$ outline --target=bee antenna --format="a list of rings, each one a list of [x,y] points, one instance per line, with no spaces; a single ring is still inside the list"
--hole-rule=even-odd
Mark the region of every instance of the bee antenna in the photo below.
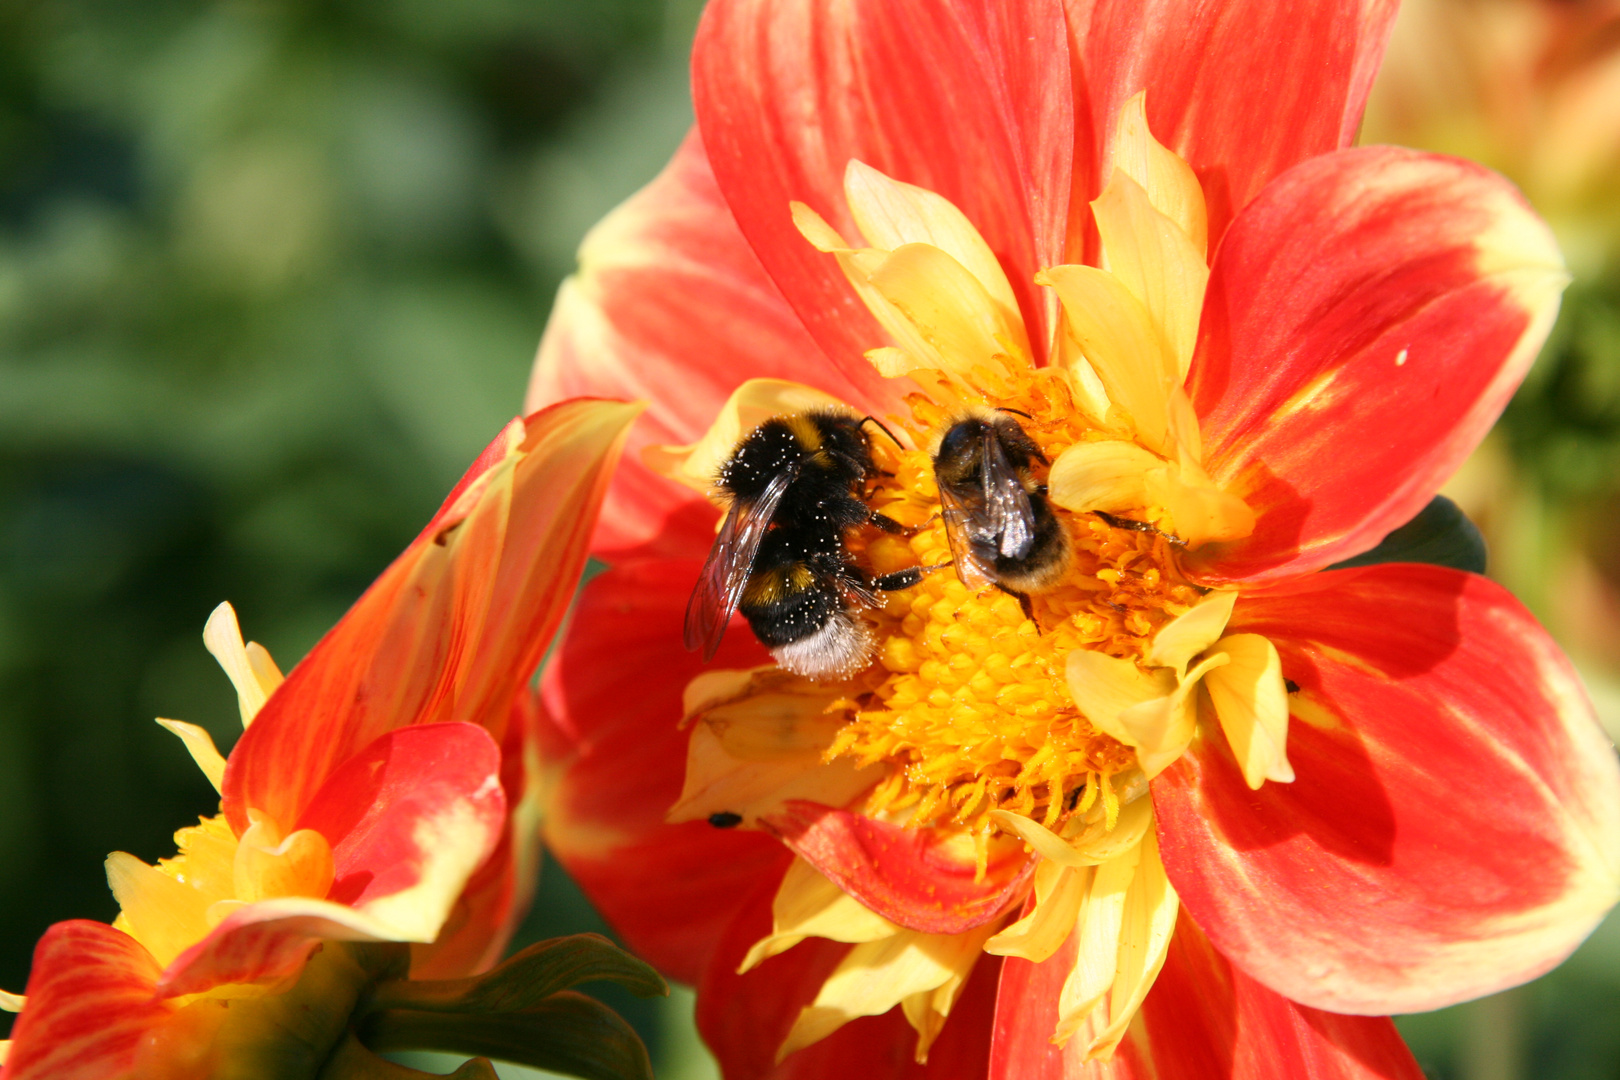
[[[890,430],[884,425],[874,416],[869,415],[861,421],[861,426],[869,422],[875,425],[885,433],[895,445],[903,450],[903,446]]]
[[[1008,413],[1023,417],[1026,419],[1034,420],[1030,413],[1019,410],[1006,407],[998,407],[997,411]]]

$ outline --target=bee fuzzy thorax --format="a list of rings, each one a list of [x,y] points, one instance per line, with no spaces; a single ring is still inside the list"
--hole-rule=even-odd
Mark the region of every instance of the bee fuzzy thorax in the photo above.
[[[715,484],[728,509],[687,611],[685,637],[688,648],[703,647],[706,659],[712,656],[733,611],[739,611],[785,669],[814,680],[845,679],[867,665],[873,648],[872,633],[858,609],[882,604],[878,594],[910,584],[916,573],[870,577],[851,553],[852,534],[859,526],[899,527],[873,511],[864,499],[866,484],[877,472],[864,419],[850,411],[825,408],[770,417],[745,434],[720,469]]]

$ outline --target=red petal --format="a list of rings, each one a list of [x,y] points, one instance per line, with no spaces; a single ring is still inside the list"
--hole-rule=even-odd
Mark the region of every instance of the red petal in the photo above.
[[[53,924],[37,943],[26,993],[27,1004],[15,1022],[3,1072],[4,1080],[116,1080],[133,1067],[142,1041],[173,1015],[173,1009],[154,994],[160,967],[150,953],[133,938],[109,926],[83,919]]]
[[[1279,649],[1284,674],[1298,685],[1286,747],[1298,779],[1249,791],[1222,737],[1206,736],[1152,785],[1164,862],[1183,903],[1221,951],[1251,975],[1290,998],[1339,1013],[1426,1011],[1502,989],[1540,974],[1564,959],[1620,896],[1614,853],[1620,846],[1620,770],[1571,667],[1548,636],[1505,590],[1482,578],[1438,567],[1396,564],[1327,573],[1239,601],[1229,629],[1266,635]]]
[[[802,1008],[809,1005],[850,946],[816,938],[808,939],[741,976],[735,971],[751,945],[771,931],[774,881],[751,896],[718,943],[698,990],[697,1026],[728,1080],[949,1080],[976,1080],[984,1076],[999,960],[982,956],[923,1066],[913,1062],[916,1035],[898,1008],[880,1016],[855,1019],[824,1040],[796,1052],[775,1067],[775,1054]]]
[[[906,928],[934,934],[958,934],[990,921],[1023,892],[1035,863],[1017,844],[993,854],[982,881],[975,881],[976,863],[945,849],[943,830],[897,827],[859,814],[793,799],[782,813],[761,820],[795,852],[871,910]]]
[[[525,917],[534,894],[541,862],[540,797],[527,772],[541,766],[539,698],[531,687],[524,687],[516,697],[501,751],[501,782],[508,808],[506,824],[494,853],[468,882],[435,942],[412,947],[411,976],[420,979],[454,978],[485,971],[502,958],[514,932]]]
[[[947,197],[968,216],[1000,259],[1021,302],[1037,350],[1047,339],[1046,303],[1031,283],[1036,270],[1060,261],[1068,220],[1073,127],[1066,31],[1057,0],[1016,0],[995,4],[958,4],[913,0],[837,4],[820,0],[767,3],[729,0],[709,4],[693,51],[693,82],[696,113],[721,190],[762,261],[828,355],[858,382],[872,377],[862,352],[886,341],[831,259],[802,239],[789,219],[789,201],[804,201],[853,241],[857,236],[841,187],[851,158]]]
[[[654,474],[641,464],[640,452],[646,445],[693,443],[708,429],[733,389],[750,377],[774,377],[813,385],[847,401],[863,401],[861,391],[837,373],[777,290],[742,235],[716,185],[700,141],[694,131],[659,177],[597,225],[581,245],[581,270],[562,287],[541,344],[526,403],[530,409],[581,395],[647,400],[650,405],[630,436],[628,452],[604,508],[593,549],[622,550],[653,542],[661,554],[702,554],[713,539],[713,511],[691,491]]]
[[[1421,1080],[1422,1074],[1389,1019],[1338,1015],[1295,1004],[1246,976],[1217,953],[1197,927],[1183,913],[1161,971],[1135,1023],[1109,1062],[1084,1062],[1084,1031],[1060,1049],[1049,1041],[1057,1019],[1057,996],[1074,960],[1074,940],[1043,964],[1010,958],[1004,964],[997,1005],[989,1080],[1266,1080],[1307,1076],[1317,1080]]]
[[[1422,1080],[1423,1074],[1388,1017],[1345,1016],[1316,1010],[1286,999],[1247,976],[1219,954],[1183,910],[1163,969],[1143,1007],[1144,1034],[1131,1033],[1156,1070],[1158,1080],[1270,1080],[1277,1077],[1309,1077],[1313,1080]]]
[[[502,435],[499,466],[482,457],[461,487],[461,496],[395,561],[273,694],[230,755],[224,783],[223,806],[238,835],[247,827],[246,808],[264,811],[284,827],[295,821],[335,767],[387,731],[407,725],[449,720],[481,723],[500,737],[514,692],[526,682],[566,610],[585,559],[589,530],[635,407],[600,401],[575,401],[529,416],[521,443]]]
[[[203,992],[231,983],[271,983],[296,975],[323,940],[376,940],[323,913],[286,910],[321,905],[318,901],[303,903],[263,902],[238,909],[219,924],[205,938],[182,953],[168,966],[158,984],[163,997],[170,999]]]
[[[542,681],[543,695],[551,726],[545,742],[560,773],[547,798],[545,824],[547,844],[630,948],[678,980],[696,982],[739,903],[763,881],[778,883],[790,857],[777,841],[761,833],[717,829],[702,821],[670,826],[663,819],[682,789],[689,732],[679,728],[684,687],[705,665],[680,645],[685,606],[699,568],[697,560],[639,560],[616,566],[593,579],[582,591],[570,633]],[[715,664],[740,669],[763,663],[765,654],[744,627],[737,626],[722,645]]]
[[[484,728],[462,722],[413,726],[388,733],[339,767],[313,799],[295,827],[315,829],[332,843],[335,877],[327,899],[354,907],[419,886],[448,830],[455,831],[467,863],[479,867],[493,850],[506,822],[506,800],[499,782],[501,751]]]
[[[1366,551],[1421,509],[1487,430],[1526,371],[1553,317],[1564,276],[1552,236],[1506,180],[1472,163],[1388,147],[1374,147],[1318,157],[1278,179],[1240,215],[1216,256],[1189,385],[1202,426],[1207,468],[1221,486],[1247,499],[1261,520],[1249,540],[1200,554],[1200,572],[1207,581],[1278,580]]]
[[[290,897],[255,903],[236,911],[170,964],[159,984],[166,997],[201,992],[225,983],[269,981],[296,973],[321,939],[432,941],[476,869],[491,854],[506,822],[506,801],[499,783],[500,751],[485,729],[469,724],[418,725],[385,734],[334,772],[295,826],[317,830],[331,842],[335,872],[333,886],[325,899]],[[387,900],[385,911],[371,907]]]
[[[1201,180],[1208,206],[1211,251],[1233,217],[1270,179],[1302,160],[1350,145],[1357,130],[1370,83],[1384,49],[1397,4],[1392,0],[1335,0],[1331,2],[1252,0],[1213,4],[1182,0],[1069,0],[1067,5],[1078,58],[1076,125],[1082,149],[1076,156],[1076,207],[1096,197],[1106,182],[1107,145],[1123,103],[1145,88],[1149,125],[1156,138],[1188,160]],[[1076,228],[1090,228],[1089,215],[1075,214]],[[1072,247],[1070,261],[1080,261],[1081,247]]]

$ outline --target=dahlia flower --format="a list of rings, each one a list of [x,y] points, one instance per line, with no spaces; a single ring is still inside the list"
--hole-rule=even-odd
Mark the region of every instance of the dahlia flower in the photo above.
[[[122,912],[111,926],[86,920],[58,923],[42,937],[4,1062],[5,1080],[240,1075],[314,1075],[349,1023],[349,1008],[367,985],[385,973],[393,955],[326,949],[309,979],[301,978],[322,942],[412,942],[411,974],[429,980],[482,971],[499,958],[525,908],[538,866],[535,841],[536,702],[527,682],[566,610],[584,561],[589,529],[636,407],[609,402],[573,402],[512,422],[479,458],[419,536],[285,680],[264,648],[243,642],[233,610],[222,604],[209,621],[203,638],[236,687],[245,730],[226,760],[200,726],[166,720],[223,798],[221,812],[175,834],[180,853],[154,867],[124,852],[108,857],[108,879]]]
[[[594,550],[610,567],[585,588],[572,631],[541,687],[557,770],[546,796],[547,842],[633,949],[698,990],[698,1024],[728,1076],[1420,1076],[1386,1013],[1436,1008],[1531,979],[1569,954],[1620,895],[1620,772],[1569,663],[1519,603],[1485,578],[1445,567],[1399,563],[1333,570],[1413,517],[1489,427],[1545,339],[1567,276],[1548,230],[1503,179],[1465,161],[1387,147],[1349,148],[1394,9],[1392,3],[1003,2],[976,4],[715,0],[704,16],[692,62],[698,126],[660,177],[588,234],[539,351],[530,405],[584,392],[652,402],[609,494]],[[710,666],[681,648],[682,613],[714,534],[713,481],[737,441],[766,417],[831,407],[886,419],[897,437],[871,439],[879,473],[864,496],[904,531],[851,533],[851,552],[875,574],[952,562],[930,453],[954,419],[987,406],[1015,417],[1051,467],[1042,477],[1072,549],[1063,579],[1022,600],[938,570],[868,613],[874,659],[851,679],[814,682],[778,668],[738,625]]]

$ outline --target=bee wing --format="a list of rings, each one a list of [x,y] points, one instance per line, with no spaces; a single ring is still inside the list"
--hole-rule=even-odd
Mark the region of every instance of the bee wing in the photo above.
[[[939,485],[942,520],[958,577],[968,589],[976,592],[995,581],[992,569],[978,553],[986,526],[982,510],[970,507],[945,485]]]
[[[705,662],[711,659],[740,600],[762,541],[783,497],[798,473],[798,469],[787,469],[773,476],[758,499],[747,504],[734,500],[727,513],[687,606],[683,638],[686,649],[695,650],[701,645]]]
[[[1034,542],[1034,513],[1029,496],[1017,471],[1007,457],[999,439],[988,429],[984,435],[984,451],[981,475],[984,492],[987,539],[999,538],[999,554],[1004,557],[1020,558],[1028,554]]]

